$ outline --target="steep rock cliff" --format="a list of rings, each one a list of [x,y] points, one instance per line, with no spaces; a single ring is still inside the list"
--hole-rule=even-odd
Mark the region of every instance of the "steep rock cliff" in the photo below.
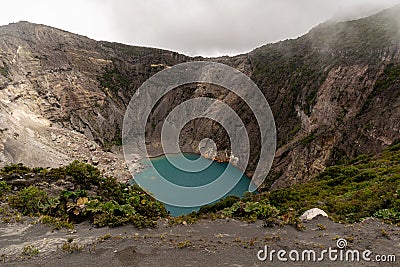
[[[147,78],[161,70],[179,63],[196,60],[212,60],[232,66],[247,74],[260,88],[269,102],[274,115],[278,132],[278,147],[273,167],[264,187],[276,188],[305,181],[330,165],[364,153],[376,153],[400,138],[400,8],[398,6],[363,19],[338,23],[328,22],[318,26],[300,38],[266,45],[244,55],[209,59],[193,58],[169,51],[96,41],[50,27],[23,22],[0,27],[0,165],[21,162],[28,165],[56,166],[65,164],[75,158],[97,164],[110,174],[128,178],[120,150],[122,119],[127,105],[134,92]],[[250,134],[251,158],[246,173],[251,176],[258,160],[259,150],[259,131],[251,111],[237,96],[222,88],[204,84],[191,84],[175,90],[163,98],[148,120],[148,146],[158,147],[162,122],[170,110],[184,100],[200,96],[214,97],[230,105],[240,116]],[[184,128],[181,135],[181,146],[187,151],[197,152],[198,142],[207,136],[217,142],[220,160],[226,160],[229,155],[229,140],[219,124],[205,119],[193,121]]]

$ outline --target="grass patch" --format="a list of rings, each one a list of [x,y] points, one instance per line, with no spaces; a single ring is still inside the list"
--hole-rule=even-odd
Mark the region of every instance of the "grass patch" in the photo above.
[[[23,247],[21,253],[22,255],[27,257],[30,258],[39,254],[39,250],[33,245],[27,245]]]

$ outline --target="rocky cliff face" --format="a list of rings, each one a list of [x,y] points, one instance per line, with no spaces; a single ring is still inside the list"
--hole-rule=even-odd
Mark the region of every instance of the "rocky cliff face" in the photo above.
[[[299,182],[318,173],[328,165],[337,163],[364,153],[376,153],[400,137],[400,87],[400,6],[363,19],[335,24],[322,24],[298,39],[265,46],[251,52],[249,56],[253,66],[252,77],[263,89],[274,113],[278,128],[279,148],[276,155],[274,172],[276,176],[271,178],[276,179],[273,188]]]
[[[88,38],[45,26],[23,22],[0,27],[0,152],[0,164],[23,163],[30,166],[46,166],[53,167],[66,164],[74,159],[82,160],[99,166],[110,174],[129,178],[120,152],[110,153],[110,147],[120,142],[120,135],[125,108],[133,91],[151,75],[157,72],[160,68],[150,66],[160,58],[170,65],[184,61],[185,57],[173,52],[107,43],[97,42]],[[125,81],[120,71],[125,69],[136,72]]]
[[[251,77],[264,93],[274,114],[278,132],[278,148],[272,171],[265,186],[275,188],[304,181],[317,174],[327,166],[364,153],[376,153],[400,137],[400,6],[370,17],[355,21],[321,24],[302,37],[264,46],[244,55],[210,59],[235,67]],[[97,41],[45,26],[22,22],[0,27],[0,165],[20,162],[32,166],[54,166],[63,165],[74,159],[84,160],[97,165],[108,173],[121,177],[128,177],[120,151],[122,121],[126,107],[135,90],[149,77],[164,68],[183,62],[203,59],[187,57],[174,52]],[[154,110],[148,124],[148,146],[158,147],[161,123],[171,109],[184,100],[199,96],[210,96],[226,102],[239,114],[249,132],[252,149],[250,163],[246,171],[250,176],[257,162],[259,153],[259,132],[251,111],[237,96],[221,88],[202,84],[193,84],[175,90],[164,98]],[[214,139],[218,146],[220,159],[226,159],[225,154],[229,155],[229,140],[221,127],[214,122],[201,119],[187,125],[181,135],[181,145],[188,151],[196,151],[199,141],[206,137]]]

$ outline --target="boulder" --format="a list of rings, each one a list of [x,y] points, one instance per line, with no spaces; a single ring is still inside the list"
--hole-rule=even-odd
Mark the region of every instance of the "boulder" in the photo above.
[[[321,215],[321,216],[328,217],[328,215],[322,210],[318,208],[314,208],[306,211],[300,216],[300,220],[304,221],[305,220],[311,220],[315,218],[316,216]]]

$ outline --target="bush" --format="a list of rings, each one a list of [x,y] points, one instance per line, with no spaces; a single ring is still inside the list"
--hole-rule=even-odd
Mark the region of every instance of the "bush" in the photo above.
[[[29,258],[37,255],[38,253],[39,255],[39,250],[33,245],[27,245],[23,247],[21,253],[24,256],[28,256]]]
[[[40,218],[40,222],[54,227],[54,229],[59,230],[63,228],[64,227],[69,229],[73,229],[73,224],[59,218],[52,217],[52,216],[45,215]]]
[[[3,167],[0,171],[0,174],[24,174],[31,173],[32,171],[32,169],[28,167],[24,166],[21,164],[17,164],[8,166]]]
[[[212,212],[216,212],[232,206],[232,205],[240,200],[240,198],[236,196],[228,196],[225,198],[220,200],[216,203],[203,206],[200,208],[199,213],[203,213],[204,214]]]
[[[279,210],[268,203],[263,201],[259,202],[237,202],[229,208],[224,209],[223,214],[229,217],[237,217],[245,219],[246,221],[253,222],[258,219],[264,220],[277,219],[279,214]]]
[[[41,190],[34,186],[30,186],[25,188],[20,191],[15,195],[9,197],[9,202],[10,206],[16,208],[24,215],[29,215],[34,216],[42,214],[48,204],[48,196],[45,191]]]
[[[65,172],[65,176],[66,175],[73,177],[74,183],[74,184],[79,186],[83,189],[89,189],[94,185],[99,185],[100,180],[101,176],[101,172],[96,168],[94,166],[77,161],[73,161],[73,162],[64,168]]]
[[[374,215],[375,217],[380,218],[388,222],[395,223],[400,223],[400,211],[393,208],[389,209],[384,209],[377,211]]]
[[[0,181],[0,198],[1,200],[2,196],[11,191],[11,185],[9,185],[4,181]]]

